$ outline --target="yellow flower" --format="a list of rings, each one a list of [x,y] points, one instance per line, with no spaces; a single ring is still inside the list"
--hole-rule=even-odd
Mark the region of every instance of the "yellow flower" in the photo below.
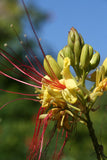
[[[76,103],[77,99],[76,93],[77,89],[78,89],[76,79],[75,81],[70,71],[70,60],[67,56],[64,60],[64,65],[63,69],[61,73],[63,77],[63,78],[59,80],[59,83],[65,86],[65,89],[57,88],[55,88],[52,84],[54,83],[51,83],[52,81],[49,76],[45,76],[42,80],[42,87],[41,91],[42,103],[42,107],[47,107],[47,108],[53,104],[55,106],[61,106],[63,109],[68,102],[72,104]],[[48,83],[47,85],[46,80],[50,81],[50,83]]]
[[[76,103],[77,99],[76,93],[77,89],[78,89],[76,80],[75,80],[70,71],[70,60],[67,56],[64,60],[64,65],[63,69],[61,73],[63,77],[63,83],[65,84],[66,88],[62,91],[62,95],[64,99],[68,102],[72,104]]]
[[[77,82],[70,72],[70,60],[68,57],[64,58],[64,62],[63,69],[61,73],[63,78],[57,81],[56,79],[50,79],[52,78],[48,75],[44,76],[42,79],[42,89],[41,87],[39,98],[42,104],[42,108],[46,109],[45,110],[45,112],[38,117],[41,119],[45,119],[49,114],[51,115],[49,118],[49,119],[57,121],[57,128],[59,129],[63,127],[64,128],[67,130],[71,129],[70,128],[70,122],[68,119],[69,116],[72,117],[72,120],[75,120],[74,115],[71,111],[72,109],[76,113],[80,111],[80,109],[72,105],[76,104],[77,100],[78,100],[77,97],[76,93],[78,90]],[[62,87],[61,89],[61,85],[66,87]],[[59,85],[55,85],[58,83],[59,83]],[[77,120],[77,117],[76,118]]]
[[[97,92],[102,92],[107,91],[107,78],[105,78],[98,84],[99,85],[95,88],[94,93]]]
[[[107,91],[107,77],[104,76],[106,76],[106,72],[107,66],[106,68],[107,64],[107,58],[106,58],[101,67],[99,68],[101,69],[97,69],[96,72],[96,87],[90,95],[90,98],[95,101],[97,97],[103,95],[104,91]]]
[[[101,69],[97,69],[96,72],[96,87],[94,91],[92,92],[99,92],[97,91],[103,92],[107,90],[107,78],[105,77],[106,75],[106,70],[107,62],[107,58],[106,58],[101,67],[99,68]]]

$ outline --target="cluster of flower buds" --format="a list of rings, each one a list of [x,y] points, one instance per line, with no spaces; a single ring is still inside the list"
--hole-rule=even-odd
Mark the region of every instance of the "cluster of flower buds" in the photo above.
[[[85,106],[87,101],[89,102],[90,100],[90,104],[93,104],[96,100],[97,97],[102,95],[103,94],[102,90],[105,91],[107,87],[105,87],[106,85],[106,81],[105,77],[107,74],[107,57],[100,68],[100,70],[97,69],[91,76],[91,78],[87,77],[89,72],[94,69],[99,65],[100,60],[100,56],[99,52],[95,51],[91,45],[87,44],[85,44],[82,36],[78,33],[76,29],[72,27],[68,35],[68,43],[64,48],[60,50],[57,56],[57,61],[49,55],[47,55],[44,59],[44,67],[46,71],[50,77],[55,78],[54,75],[58,78],[60,83],[66,86],[67,90],[65,93],[66,89],[65,88],[62,92],[62,96],[67,103],[69,102],[69,99],[73,100],[70,100],[70,104],[77,105],[76,108],[82,108],[82,112],[85,108],[79,104],[84,102]],[[96,89],[94,85],[94,89],[95,88],[91,94],[86,88],[85,83],[86,78],[87,79],[96,82]],[[76,77],[73,76],[70,71],[70,66],[72,66],[76,74]],[[75,86],[73,90],[73,92],[71,92],[72,88],[71,86]],[[68,94],[68,90],[70,91],[70,99]],[[65,95],[66,92],[66,97]],[[75,101],[74,103],[72,102]]]
[[[46,57],[44,60],[44,67],[47,72],[51,77],[52,75],[52,73],[50,73],[49,66],[52,68],[58,79],[62,78],[61,77],[61,71],[63,68],[64,62],[64,58],[67,57],[70,59],[70,64],[74,69],[78,77],[81,78],[83,75],[83,71],[84,71],[88,74],[89,72],[97,67],[100,61],[100,56],[99,52],[95,51],[94,51],[92,46],[88,44],[84,44],[84,41],[82,35],[78,33],[76,29],[72,27],[68,35],[68,43],[64,48],[59,51],[57,58],[57,63],[56,61],[52,56],[48,55]]]
[[[80,58],[81,52],[81,50],[84,44],[84,41],[81,35],[78,34],[77,30],[72,27],[68,35],[68,46],[70,46],[73,52],[74,56],[74,62],[76,66],[79,65]]]
[[[85,71],[89,71],[96,68],[98,66],[100,59],[100,54],[97,52],[94,53],[92,46],[88,45],[89,44],[84,44],[84,41],[82,36],[78,33],[76,29],[72,28],[71,29],[68,36],[68,44],[71,48],[74,56],[75,67],[76,65],[78,68],[78,65],[80,69],[85,69]]]

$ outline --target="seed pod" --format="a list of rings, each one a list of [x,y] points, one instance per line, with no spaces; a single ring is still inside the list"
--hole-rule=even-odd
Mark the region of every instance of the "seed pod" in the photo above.
[[[100,55],[97,51],[95,54],[94,53],[90,61],[90,69],[95,69],[98,65],[100,61]]]
[[[46,58],[44,58],[44,67],[47,73],[53,78],[54,78],[54,75],[55,74],[59,80],[61,78],[61,74],[60,74],[61,72],[61,68],[60,67],[53,57],[49,55],[46,55]],[[53,75],[53,71],[54,73]],[[47,63],[47,61],[48,61],[48,62]]]
[[[80,59],[80,65],[82,69],[85,69],[89,64],[89,45],[87,44],[85,44],[82,49]]]

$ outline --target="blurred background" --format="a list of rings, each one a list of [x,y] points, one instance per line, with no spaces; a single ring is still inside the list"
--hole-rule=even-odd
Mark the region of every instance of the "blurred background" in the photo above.
[[[62,49],[67,43],[67,38],[69,30],[72,26],[76,28],[82,35],[86,43],[92,45],[94,49],[101,53],[101,64],[107,55],[107,31],[106,33],[107,23],[106,19],[107,15],[107,0],[74,0],[61,1],[53,0],[55,1],[43,0],[24,0],[27,6],[31,16],[34,25],[42,44],[44,50],[46,54],[52,54],[55,59],[60,49]],[[35,126],[35,122],[34,124],[36,114],[40,106],[39,104],[31,101],[24,100],[20,100],[9,104],[0,111],[0,160],[22,160],[26,159],[26,155],[28,148],[28,146],[33,136]],[[36,54],[42,63],[43,59],[39,48],[36,43],[34,36],[27,19],[21,0],[0,0],[0,47],[4,48],[4,43],[8,43],[15,51],[20,56],[18,57],[24,58],[25,55],[21,46],[17,39],[16,35],[10,27],[10,23],[14,24],[16,30],[23,40],[25,32],[28,35],[29,41]],[[64,150],[63,160],[92,160],[96,159],[95,154],[93,150],[92,144],[86,128],[82,125],[78,125],[73,133],[72,133],[70,141],[67,144]],[[97,135],[100,143],[104,145],[105,156],[107,153],[107,99],[107,92],[102,97],[97,100],[96,106],[101,105],[100,109],[96,112],[92,113],[92,118]],[[0,75],[0,88],[12,91],[27,93],[34,93],[34,89],[25,85],[20,84],[6,78]],[[19,95],[11,94],[0,91],[0,107],[8,102],[23,97]],[[54,149],[55,139],[52,141],[47,155],[48,159]],[[48,134],[53,124],[51,124],[46,134]],[[60,140],[58,146],[59,147],[63,140]],[[0,67],[4,67],[1,65],[0,63]]]

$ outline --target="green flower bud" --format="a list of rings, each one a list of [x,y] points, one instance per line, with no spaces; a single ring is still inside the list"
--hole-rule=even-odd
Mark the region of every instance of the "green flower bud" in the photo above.
[[[81,43],[81,46],[85,45],[84,44],[84,40],[81,34],[79,34],[80,39]]]
[[[71,32],[69,32],[68,37],[68,45],[72,48],[70,49],[74,50],[74,34]]]
[[[69,58],[72,66],[74,66],[74,54],[71,48],[67,45],[67,47],[66,45],[63,49],[64,56]]]
[[[58,54],[57,58],[57,62],[61,69],[63,69],[64,57],[63,49],[61,49]]]
[[[81,49],[81,45],[80,40],[76,40],[74,44],[74,49],[75,61],[75,65],[78,65],[80,60]]]
[[[85,44],[82,49],[80,59],[80,65],[82,69],[85,69],[89,64],[89,45],[87,44]]]
[[[44,63],[43,64],[46,71],[50,76],[54,78],[53,73],[53,71],[59,80],[61,77],[61,73],[60,75],[61,71],[61,68],[60,67],[53,57],[49,55],[46,55],[46,58],[44,58]],[[48,61],[48,62],[47,63],[47,61]]]
[[[74,66],[74,55],[71,48],[70,49],[70,45],[69,47],[68,45],[63,48],[63,49],[59,51],[57,58],[57,62],[62,69],[63,67],[63,62],[65,57],[68,57],[70,60],[72,66]]]
[[[68,35],[68,45],[72,48],[70,49],[74,50],[74,43],[76,40],[80,40],[79,34],[78,34],[77,30],[73,27],[72,27]]]
[[[82,36],[79,35],[76,29],[72,27],[68,35],[68,44],[71,48],[74,54],[75,60],[75,65],[78,65],[79,63],[81,51],[81,48],[84,42],[83,41],[83,40]]]
[[[107,58],[106,58],[103,63],[102,65],[104,66],[105,71],[105,75],[107,75]]]
[[[74,32],[75,36],[75,41],[78,40],[80,40],[80,37],[76,29],[72,27],[72,31]]]
[[[72,42],[76,41],[75,40],[75,34],[74,30],[76,30],[72,27],[69,33],[69,35],[71,39]]]
[[[97,51],[95,54],[94,53],[90,61],[90,69],[95,69],[98,65],[100,61],[100,55]]]
[[[90,61],[93,55],[93,49],[91,45],[89,45],[89,55]]]

